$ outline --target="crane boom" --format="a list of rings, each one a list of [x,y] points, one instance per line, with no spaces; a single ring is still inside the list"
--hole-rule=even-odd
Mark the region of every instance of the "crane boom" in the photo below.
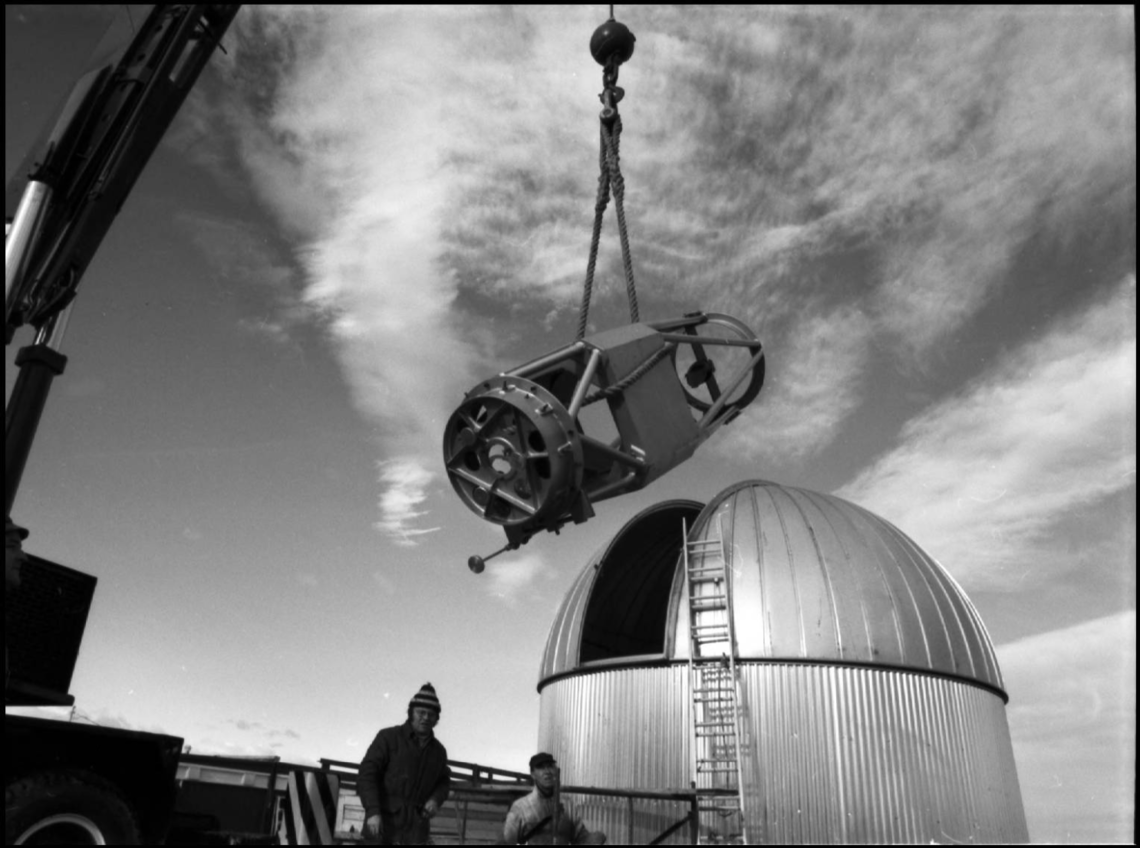
[[[21,371],[6,410],[5,479],[6,515],[10,513],[51,382],[66,366],[66,358],[59,351],[67,309],[86,270],[135,183],[241,6],[237,5],[155,5],[118,58],[85,74],[77,83],[22,190],[7,195],[20,197],[19,206],[8,212],[6,240],[6,345],[20,325],[29,324],[39,330],[35,344],[21,349],[17,358]]]

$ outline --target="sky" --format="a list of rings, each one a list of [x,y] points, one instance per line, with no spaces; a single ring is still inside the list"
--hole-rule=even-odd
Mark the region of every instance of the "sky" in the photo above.
[[[1130,7],[805,8],[617,7],[638,42],[621,74],[625,200],[642,320],[660,320],[698,308],[744,320],[765,344],[768,377],[759,398],[682,466],[640,492],[598,504],[596,518],[496,558],[476,577],[465,560],[503,545],[502,531],[471,513],[453,493],[442,464],[443,425],[475,383],[573,341],[594,211],[601,75],[587,48],[608,7],[244,7],[138,183],[83,281],[63,345],[70,364],[54,386],[12,515],[31,530],[27,550],[100,578],[72,688],[79,720],[179,734],[196,753],[275,754],[289,761],[359,760],[377,729],[401,721],[409,698],[430,680],[444,708],[437,734],[454,759],[522,770],[537,741],[539,661],[556,608],[590,555],[639,510],[670,497],[707,501],[736,481],[758,478],[840,495],[890,520],[939,561],[974,601],[996,646],[1031,839],[1038,842],[1131,842],[1134,836],[1136,596],[1136,118],[1134,13]],[[6,170],[9,181],[119,7],[6,6]],[[590,332],[629,321],[613,209],[606,216]],[[11,390],[15,349],[31,340],[25,329],[7,351],[6,388]]]

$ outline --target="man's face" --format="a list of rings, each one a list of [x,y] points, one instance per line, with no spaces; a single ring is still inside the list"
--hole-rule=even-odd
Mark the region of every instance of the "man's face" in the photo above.
[[[428,708],[420,707],[413,707],[411,715],[411,721],[413,730],[417,735],[424,736],[431,732],[432,728],[438,723],[438,716],[435,711]]]
[[[555,785],[557,774],[557,764],[552,762],[540,765],[531,769],[531,774],[535,784],[544,794],[548,794],[553,791]]]

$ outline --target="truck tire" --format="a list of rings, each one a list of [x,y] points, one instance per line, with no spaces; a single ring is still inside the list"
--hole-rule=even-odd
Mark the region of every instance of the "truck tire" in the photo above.
[[[93,774],[69,771],[42,773],[11,782],[6,788],[6,845],[72,844],[77,845],[140,845],[140,832],[130,807],[111,783]]]

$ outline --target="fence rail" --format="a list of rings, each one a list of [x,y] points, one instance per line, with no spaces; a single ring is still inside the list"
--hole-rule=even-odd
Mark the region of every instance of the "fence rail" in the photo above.
[[[287,773],[309,771],[335,774],[340,787],[334,843],[353,844],[360,842],[363,812],[356,797],[357,763],[322,758],[319,768],[269,761],[244,760],[183,755],[183,784],[214,784],[214,790],[225,790],[234,822],[215,824],[210,835],[226,835],[230,844],[262,844],[279,828],[267,827],[264,837],[237,826],[236,815],[264,811],[264,820],[275,819]],[[611,843],[640,844],[697,844],[699,836],[698,799],[708,801],[708,791],[681,790],[667,791],[562,785],[559,791],[568,809],[583,821],[590,830],[604,832]],[[509,806],[532,789],[530,775],[451,759],[452,781],[450,797],[433,821],[433,838],[437,844],[481,845],[498,843]],[[195,811],[187,809],[183,817],[185,826],[190,827]],[[215,812],[219,800],[215,798],[209,806]]]
[[[562,785],[559,790],[563,799],[581,799],[573,804],[591,829],[604,831],[611,842],[637,843],[640,835],[644,844],[697,844],[699,832],[697,793],[692,790],[662,791]],[[432,824],[437,844],[445,844],[453,838],[461,845],[496,844],[501,836],[501,828],[510,805],[532,789],[530,774],[494,768],[478,764],[448,760],[452,773],[452,785],[449,799]],[[322,768],[338,772],[351,784],[355,782],[358,763],[321,759]]]

